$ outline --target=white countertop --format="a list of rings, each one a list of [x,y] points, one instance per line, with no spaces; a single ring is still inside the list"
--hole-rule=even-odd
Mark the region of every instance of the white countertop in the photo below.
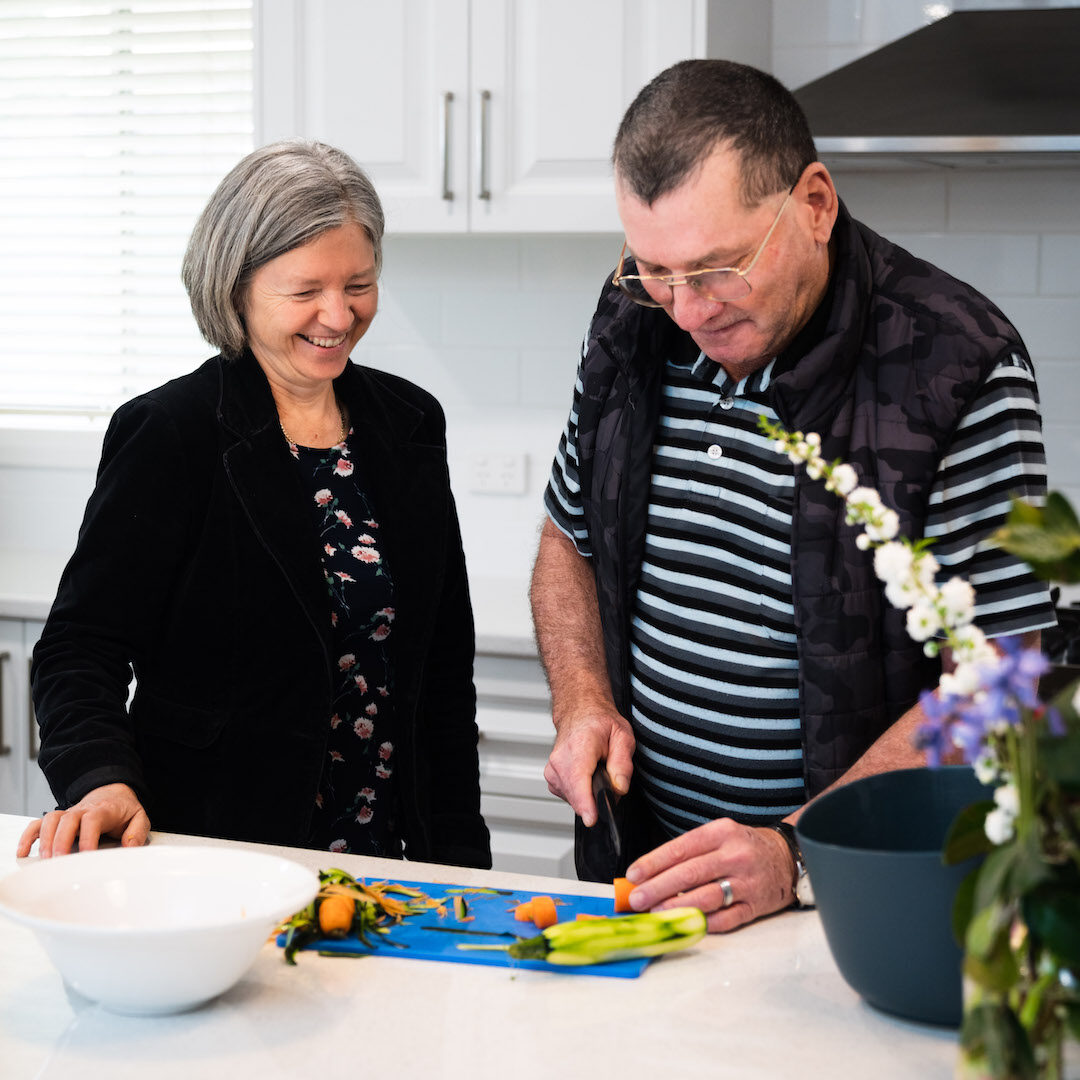
[[[67,991],[31,932],[0,916],[0,1070],[4,1080],[217,1080],[334,1077],[348,1075],[494,1080],[543,1078],[603,1080],[609,1076],[741,1078],[948,1078],[954,1074],[955,1032],[898,1021],[866,1006],[840,977],[828,951],[818,917],[812,912],[789,912],[728,935],[710,937],[690,951],[657,960],[637,979],[617,979],[388,957],[333,959],[305,953],[296,968],[284,965],[280,949],[268,943],[245,978],[216,1001],[186,1014],[156,1018],[117,1017]],[[293,849],[266,849],[318,869],[339,864],[354,874],[605,895],[605,886],[492,872],[400,863]],[[15,841],[27,819],[0,815],[0,876],[16,871]],[[154,843],[221,843],[155,833]]]

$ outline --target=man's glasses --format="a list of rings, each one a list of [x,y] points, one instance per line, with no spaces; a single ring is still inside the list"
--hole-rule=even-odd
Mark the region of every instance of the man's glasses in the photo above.
[[[743,298],[752,291],[747,277],[760,257],[778,224],[794,190],[794,184],[787,194],[759,247],[745,268],[710,268],[694,271],[681,275],[654,275],[622,274],[627,256],[627,244],[623,245],[617,269],[611,282],[634,302],[647,307],[667,307],[673,302],[675,285],[687,285],[705,300],[724,302]]]

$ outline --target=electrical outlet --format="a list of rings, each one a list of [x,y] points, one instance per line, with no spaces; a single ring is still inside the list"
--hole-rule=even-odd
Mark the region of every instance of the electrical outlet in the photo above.
[[[494,452],[472,454],[469,460],[469,490],[474,493],[520,495],[525,493],[527,484],[527,454]]]

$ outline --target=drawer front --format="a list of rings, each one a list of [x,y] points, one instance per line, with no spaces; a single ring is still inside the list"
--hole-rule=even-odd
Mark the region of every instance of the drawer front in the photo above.
[[[476,658],[477,722],[480,733],[479,751],[482,811],[491,833],[494,868],[502,870],[574,878],[574,816],[568,805],[550,793],[542,773],[554,741],[548,689],[541,665],[536,658],[480,654]]]

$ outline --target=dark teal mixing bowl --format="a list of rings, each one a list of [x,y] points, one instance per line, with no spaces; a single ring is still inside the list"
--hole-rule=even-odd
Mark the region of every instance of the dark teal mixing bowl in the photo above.
[[[991,796],[990,790],[980,783],[968,765],[937,768],[899,770],[861,779],[823,795],[800,816],[797,831],[830,950],[845,980],[873,1006],[900,1017],[933,1024],[958,1026],[962,1016],[962,952],[951,931],[951,910],[958,885],[975,864],[971,861],[951,868],[942,864],[941,851],[952,820],[963,807]]]

